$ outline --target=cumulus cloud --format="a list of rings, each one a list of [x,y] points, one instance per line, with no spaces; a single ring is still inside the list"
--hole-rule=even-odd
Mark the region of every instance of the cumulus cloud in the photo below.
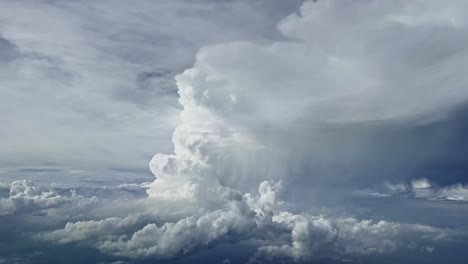
[[[70,214],[78,214],[96,207],[106,205],[107,208],[113,203],[133,201],[134,202],[145,197],[148,183],[134,184],[136,183],[122,184],[113,186],[111,185],[98,186],[94,185],[79,185],[73,186],[62,184],[51,183],[50,186],[38,186],[31,180],[22,180],[9,183],[0,183],[0,215],[6,216],[26,214],[51,213],[51,210],[66,211]]]
[[[96,203],[98,198],[92,197],[89,199],[77,194],[76,190],[70,189],[68,194],[62,195],[52,190],[35,186],[33,181],[23,180],[12,182],[9,188],[9,196],[6,198],[0,198],[0,215],[9,215],[21,213],[29,213],[55,208],[61,208],[69,206],[73,206],[78,212],[80,208],[85,208]]]
[[[354,257],[364,255],[392,252],[402,248],[413,248],[429,247],[435,242],[443,241],[450,235],[450,231],[417,224],[405,224],[383,221],[361,220],[353,218],[336,218],[319,215],[315,216],[306,213],[296,214],[281,210],[281,204],[276,199],[277,185],[270,182],[264,182],[260,185],[258,195],[246,194],[240,199],[230,199],[226,208],[207,212],[203,211],[187,216],[173,222],[161,219],[157,216],[145,215],[133,215],[123,218],[108,218],[103,220],[69,223],[61,230],[41,234],[38,238],[61,243],[78,242],[84,245],[93,246],[105,253],[132,258],[145,258],[168,259],[193,253],[194,251],[217,244],[251,241],[252,247],[257,248],[257,252],[251,257],[251,263],[274,257],[284,257],[294,260],[306,260],[326,256]]]
[[[442,240],[447,236],[447,231],[428,226],[420,225],[403,224],[399,223],[382,221],[360,220],[354,218],[332,219],[323,216],[295,215],[284,212],[272,218],[274,222],[285,224],[291,229],[291,244],[286,244],[279,246],[264,246],[259,248],[257,253],[252,259],[263,258],[267,258],[282,256],[290,257],[296,260],[308,260],[312,258],[331,257],[353,258],[357,256],[394,252],[403,248],[422,248],[427,246],[416,243],[430,243],[435,241]]]
[[[153,223],[147,224],[141,229],[125,234],[126,231],[134,229],[137,222],[144,223],[151,222],[151,219],[142,219],[142,215],[132,215],[125,218],[110,218],[99,221],[68,223],[63,230],[59,230],[43,234],[40,238],[63,243],[74,241],[83,241],[94,246],[107,253],[136,258],[152,257],[157,258],[169,258],[190,253],[197,249],[209,246],[214,242],[232,237],[236,240],[244,236],[248,239],[251,233],[257,228],[258,224],[265,217],[255,217],[256,213],[250,209],[249,204],[258,208],[262,208],[266,204],[272,205],[276,202],[271,197],[272,193],[268,192],[255,197],[247,195],[243,198],[239,197],[229,201],[226,208],[212,211],[203,210],[188,216],[183,217],[173,222],[153,219]],[[264,215],[265,211],[257,209],[257,216]],[[272,189],[267,187],[268,183],[264,183],[263,189]]]

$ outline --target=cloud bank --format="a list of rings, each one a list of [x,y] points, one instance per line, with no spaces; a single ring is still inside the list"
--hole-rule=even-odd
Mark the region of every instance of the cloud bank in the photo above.
[[[380,190],[370,191],[361,191],[357,193],[359,194],[367,196],[381,197],[402,196],[409,196],[415,198],[434,200],[438,200],[457,201],[464,202],[468,201],[468,186],[461,184],[457,184],[445,186],[439,186],[424,178],[415,179],[409,183],[402,183],[394,184],[386,182],[380,188]]]
[[[54,191],[35,186],[33,182],[31,181],[22,180],[13,182],[9,188],[9,196],[6,198],[0,198],[0,215],[8,215],[17,214],[23,212],[35,212],[55,208],[62,208],[68,206],[72,206],[77,211],[83,207],[87,207],[96,202],[97,198],[93,197],[87,199],[83,196],[77,194],[75,189],[70,189],[68,195],[62,195]]]
[[[59,230],[41,235],[42,239],[63,243],[78,241],[84,241],[106,253],[133,258],[145,258],[168,259],[189,254],[201,248],[223,243],[238,243],[243,240],[258,248],[250,260],[252,263],[280,257],[292,261],[300,261],[323,257],[346,258],[372,254],[392,252],[402,248],[433,251],[433,243],[444,241],[450,235],[450,231],[423,225],[405,224],[383,221],[361,220],[350,218],[331,219],[320,215],[295,214],[279,209],[279,202],[275,199],[278,186],[268,182],[262,182],[259,188],[259,194],[255,196],[249,194],[229,200],[228,206],[224,209],[200,213],[182,218],[175,222],[151,223],[136,231],[128,233],[128,229],[135,226],[144,217],[133,215],[123,218],[110,218],[98,221],[68,223],[63,230]]]

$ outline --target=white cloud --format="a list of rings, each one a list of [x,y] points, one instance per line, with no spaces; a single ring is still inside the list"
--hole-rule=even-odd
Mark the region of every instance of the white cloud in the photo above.
[[[413,186],[413,193],[416,198],[420,198],[436,200],[462,201],[468,201],[468,186],[461,184],[457,184],[446,186],[434,186],[426,179],[420,179],[427,182],[427,187],[423,188],[417,188]]]
[[[0,183],[0,189],[1,193],[0,202],[0,216],[12,216],[16,215],[23,216],[29,215],[42,216],[47,219],[40,219],[51,223],[56,220],[60,223],[66,219],[70,220],[89,219],[89,217],[104,217],[115,212],[115,206],[123,214],[137,210],[141,213],[145,205],[137,203],[146,197],[146,191],[148,183],[134,184],[106,185],[69,185],[52,183],[48,186],[37,184],[31,180],[21,180],[8,183]]]
[[[429,181],[427,179],[423,178],[421,179],[416,179],[411,182],[412,187],[415,189],[426,189],[431,187],[431,185]]]
[[[0,215],[10,215],[20,213],[30,213],[55,208],[74,207],[75,213],[84,208],[89,207],[96,203],[98,199],[96,197],[86,198],[80,195],[78,195],[74,189],[69,190],[69,194],[61,195],[54,191],[39,187],[34,185],[32,181],[23,180],[12,182],[9,188],[9,197],[5,198],[0,198]]]
[[[353,218],[345,218],[333,219],[322,216],[300,215],[296,215],[286,212],[282,212],[273,218],[274,222],[285,224],[291,229],[291,243],[278,246],[268,246],[260,247],[256,255],[253,260],[275,256],[279,257],[282,256],[292,257],[296,260],[304,260],[321,257],[336,257],[352,258],[358,256],[373,254],[391,253],[404,248],[421,248],[421,243],[433,243],[439,240],[444,240],[449,233],[447,230],[439,229],[424,225],[404,224],[400,223],[383,221],[361,220]]]
[[[468,201],[468,186],[460,184],[457,184],[439,189],[437,193],[442,197],[445,199],[449,200],[460,201]]]
[[[246,191],[266,179],[281,180],[291,193],[297,190],[308,191],[291,185],[292,179],[312,178],[308,182],[319,190],[322,182],[330,181],[337,185],[342,181],[340,174],[324,180],[313,174],[314,170],[302,170],[297,168],[328,152],[339,152],[343,147],[334,142],[322,148],[317,130],[369,122],[381,122],[392,125],[401,122],[424,123],[431,122],[468,101],[467,85],[468,79],[462,69],[468,58],[466,47],[453,43],[463,43],[468,29],[464,23],[453,24],[452,16],[433,16],[439,8],[438,1],[387,3],[376,1],[321,1],[304,3],[298,15],[294,14],[281,21],[278,28],[286,36],[294,39],[263,45],[247,42],[238,42],[205,47],[199,52],[194,66],[176,77],[182,107],[181,122],[173,134],[174,154],[169,155],[157,154],[149,166],[157,178],[148,191],[151,196],[175,199],[194,199],[200,203],[216,201],[225,194],[226,186]],[[353,218],[335,219],[285,212],[286,220],[274,215],[271,221],[288,226],[292,243],[261,246],[258,257],[264,253],[301,259],[322,254],[330,256],[334,253],[355,255],[388,252],[407,246],[414,241],[437,240],[445,236],[444,231],[432,227],[382,221],[358,220]],[[418,197],[431,186],[425,181],[414,181],[411,189]],[[258,217],[268,219],[272,216],[267,209],[272,202],[268,202],[258,208],[250,206]],[[419,22],[409,23],[395,18],[412,16]],[[356,148],[372,149],[364,139]],[[393,188],[395,193],[405,192],[406,185]],[[464,10],[465,5],[456,1],[450,4]],[[151,230],[161,232],[158,226],[151,226]],[[446,12],[460,11],[456,8]],[[429,38],[431,44],[424,44]],[[329,157],[339,159],[340,155]]]
[[[212,198],[216,194],[219,183],[249,191],[263,180],[283,180],[287,186],[290,179],[300,178],[307,174],[322,173],[317,169],[322,167],[330,173],[339,164],[346,168],[360,166],[353,161],[363,155],[368,167],[372,156],[383,151],[365,135],[374,133],[371,127],[361,135],[345,134],[332,135],[338,131],[346,131],[346,126],[374,122],[392,125],[405,122],[419,124],[434,120],[468,101],[468,93],[465,87],[468,82],[462,66],[468,58],[465,46],[453,43],[463,43],[468,28],[462,24],[455,26],[439,17],[430,20],[438,5],[438,1],[427,1],[420,5],[415,2],[381,3],[377,1],[320,1],[316,2],[305,2],[298,14],[294,14],[281,21],[278,26],[284,36],[296,39],[262,45],[250,42],[237,42],[205,47],[197,54],[195,65],[176,77],[182,107],[181,123],[173,133],[174,155],[157,154],[149,166],[158,179],[149,191],[152,196],[171,197],[171,196]],[[398,15],[413,15],[417,17],[425,16],[425,23],[402,23],[392,18]],[[340,182],[342,175],[334,175],[319,178],[321,182]],[[350,146],[339,145],[343,135],[351,141]],[[467,6],[456,1],[449,5],[462,9]],[[316,175],[307,175],[312,185],[318,181],[313,179]],[[424,43],[429,37],[430,45]],[[399,159],[383,156],[388,159]]]
[[[281,204],[276,199],[277,184],[264,182],[260,185],[258,195],[245,194],[241,200],[235,198],[228,201],[225,208],[212,211],[203,209],[193,215],[186,216],[174,221],[163,220],[156,215],[133,215],[123,218],[108,218],[103,220],[68,223],[63,229],[41,234],[37,238],[61,243],[78,242],[82,245],[94,246],[105,253],[137,259],[142,258],[170,259],[174,257],[190,254],[197,250],[224,243],[252,241],[252,247],[259,247],[257,252],[250,261],[258,261],[265,257],[285,257],[297,260],[303,260],[321,257],[344,256],[352,258],[357,256],[391,252],[404,248],[412,248],[431,247],[432,243],[443,241],[451,236],[450,231],[423,225],[398,223],[383,221],[361,220],[353,218],[336,218],[320,215],[316,216],[305,213],[295,214],[281,210]],[[267,234],[273,234],[272,238]]]
[[[409,183],[402,183],[394,184],[386,182],[383,186],[383,190],[371,191],[367,190],[358,192],[358,194],[366,196],[385,197],[407,196],[417,198],[432,200],[463,201],[468,201],[468,186],[460,183],[446,186],[440,186],[434,183],[431,183],[427,178],[417,178],[419,179],[414,179]]]

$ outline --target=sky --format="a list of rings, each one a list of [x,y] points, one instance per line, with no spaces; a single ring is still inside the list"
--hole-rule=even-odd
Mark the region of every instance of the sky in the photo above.
[[[435,263],[465,263],[468,240],[468,79],[465,70],[468,63],[468,2],[461,0],[389,0],[288,0],[178,0],[168,1],[0,0],[0,263]]]

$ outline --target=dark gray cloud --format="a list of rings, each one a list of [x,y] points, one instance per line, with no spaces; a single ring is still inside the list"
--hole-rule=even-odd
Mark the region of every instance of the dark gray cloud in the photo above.
[[[20,55],[18,49],[17,51],[17,47],[12,43],[6,39],[0,37],[0,61],[8,63]]]

